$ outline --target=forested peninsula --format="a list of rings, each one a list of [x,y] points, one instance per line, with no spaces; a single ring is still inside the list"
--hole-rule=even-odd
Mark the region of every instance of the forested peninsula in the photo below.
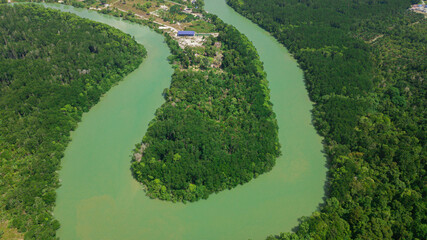
[[[122,32],[106,25],[80,18],[74,15],[29,4],[7,5],[1,4],[0,9],[0,40],[3,46],[0,50],[0,215],[2,226],[7,225],[25,234],[25,239],[54,239],[60,223],[51,216],[56,196],[55,190],[60,186],[57,173],[66,146],[70,139],[70,132],[75,129],[83,114],[99,100],[102,94],[106,92],[126,75],[138,67],[146,53],[144,47]]]
[[[133,155],[131,169],[136,180],[142,183],[147,195],[152,198],[176,202],[191,202],[207,198],[211,194],[243,184],[272,169],[280,152],[277,121],[272,109],[266,75],[256,50],[250,41],[234,27],[226,24],[216,16],[205,12],[203,0],[191,1],[172,1],[157,0],[140,2],[132,1],[111,2],[111,5],[101,1],[64,1],[65,4],[97,10],[102,13],[122,17],[127,20],[146,25],[163,34],[172,54],[168,59],[176,71],[172,76],[171,86],[162,92],[166,101],[156,112],[141,143],[137,143]],[[195,44],[191,44],[182,37],[176,36],[179,30],[197,31]]]
[[[291,51],[304,71],[306,84],[311,100],[315,103],[313,111],[313,123],[320,135],[324,137],[324,148],[328,158],[327,198],[317,211],[308,217],[302,217],[295,233],[284,233],[267,239],[427,239],[426,186],[426,82],[426,63],[427,26],[425,16],[406,10],[416,1],[404,0],[373,1],[369,0],[346,1],[342,0],[227,0],[230,6],[268,31]]]
[[[158,109],[142,141],[135,150],[131,169],[136,179],[144,184],[148,196],[164,200],[185,202],[208,198],[209,194],[234,187],[247,182],[261,174],[270,171],[280,153],[277,122],[269,98],[268,84],[262,64],[252,43],[234,27],[226,24],[214,15],[205,14],[204,20],[214,25],[214,31],[219,33],[217,38],[209,36],[201,48],[186,47],[182,49],[167,33],[165,36],[172,53],[170,60],[176,68],[170,87],[163,92],[166,102]],[[214,58],[220,61],[217,65],[209,64],[209,58]]]

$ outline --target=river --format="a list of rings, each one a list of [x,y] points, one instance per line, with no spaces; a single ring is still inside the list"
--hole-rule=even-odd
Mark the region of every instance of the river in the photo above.
[[[58,190],[57,205],[53,213],[62,225],[57,235],[63,240],[82,239],[125,240],[158,239],[197,240],[264,239],[269,235],[290,230],[297,225],[299,217],[311,214],[322,200],[326,175],[325,159],[321,151],[321,140],[311,124],[311,105],[304,87],[302,72],[284,47],[260,28],[231,10],[222,0],[205,0],[207,10],[218,15],[226,22],[234,25],[251,39],[258,50],[264,63],[271,89],[271,97],[277,117],[283,156],[277,159],[276,165],[271,172],[264,174],[244,185],[212,195],[206,200],[185,204],[153,200],[146,197],[140,185],[132,178],[130,170],[130,155],[135,143],[140,141],[155,111],[164,101],[161,95],[164,88],[169,86],[172,69],[166,60],[169,51],[161,36],[146,27],[94,12],[69,6],[48,4],[47,6],[76,14],[83,17],[110,25],[130,34],[147,48],[148,56],[140,66],[119,84],[111,89],[82,119],[77,128],[72,134],[72,140],[66,150],[60,172],[61,186]]]

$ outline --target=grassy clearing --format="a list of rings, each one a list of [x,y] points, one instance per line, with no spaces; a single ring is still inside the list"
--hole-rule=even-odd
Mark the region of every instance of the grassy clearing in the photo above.
[[[185,28],[186,31],[194,31],[198,33],[210,33],[215,31],[215,27],[213,24],[200,20],[199,20],[192,22],[191,25]]]
[[[24,239],[23,234],[19,233],[16,228],[8,228],[8,222],[6,221],[2,222],[0,222],[0,239],[16,240],[20,240]]]

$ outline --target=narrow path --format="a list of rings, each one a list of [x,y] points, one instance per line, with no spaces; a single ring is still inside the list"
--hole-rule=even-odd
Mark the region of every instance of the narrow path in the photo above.
[[[373,43],[374,42],[378,39],[383,37],[385,35],[381,34],[368,41],[368,43]]]

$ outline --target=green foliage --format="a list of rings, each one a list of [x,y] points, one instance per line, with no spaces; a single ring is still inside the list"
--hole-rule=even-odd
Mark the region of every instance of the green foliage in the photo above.
[[[255,177],[272,169],[280,152],[277,133],[278,128],[269,97],[269,92],[262,65],[254,47],[250,41],[233,27],[225,24],[216,17],[210,16],[220,35],[218,39],[222,44],[223,53],[228,56],[229,62],[222,64],[222,71],[209,69],[209,58],[201,57],[201,68],[210,70],[198,71],[176,69],[169,89],[165,89],[163,93],[166,101],[156,112],[155,118],[151,123],[142,141],[143,147],[137,147],[132,164],[133,176],[145,185],[149,197],[172,201],[195,201],[209,196],[209,194],[231,188],[249,181]],[[182,49],[166,34],[166,39],[173,55],[169,61],[181,63],[184,67],[197,64],[198,59],[191,48]],[[210,37],[208,44],[214,44]]]
[[[202,12],[202,11],[204,7],[204,1],[202,0],[196,0],[194,4],[193,3],[194,10],[192,11],[197,12]]]
[[[143,11],[145,12],[149,11],[147,10],[152,7],[152,3],[150,2],[146,2],[146,3],[141,5],[140,3],[134,4],[133,5],[135,8]]]
[[[196,19],[198,19],[198,17],[196,17],[191,14],[186,13],[182,12],[183,7],[180,5],[174,5],[168,10],[170,11],[159,10],[158,13],[163,20],[166,21],[171,22],[171,23],[176,21],[179,22],[190,22]]]
[[[192,9],[193,12],[197,12],[201,13],[203,12],[204,2],[203,0],[196,0],[193,4],[193,0],[170,0],[173,2],[179,3],[183,5],[185,5],[189,8],[193,8]]]
[[[186,27],[185,31],[194,31],[197,33],[210,33],[214,32],[215,26],[212,24],[206,21],[202,20],[196,20],[198,21],[193,21],[190,26]]]
[[[127,35],[109,26],[80,18],[74,15],[44,8],[39,6],[22,4],[10,6],[4,5],[0,6],[0,40],[3,44],[0,53],[0,218],[9,220],[11,226],[25,233],[25,239],[55,239],[55,232],[59,227],[59,223],[53,218],[52,213],[56,197],[55,191],[59,184],[57,171],[66,146],[70,139],[70,131],[75,128],[83,113],[96,103],[103,94],[141,63],[143,57],[146,53],[144,48]]]
[[[229,5],[270,32],[294,54],[305,74],[306,85],[311,98],[315,103],[313,111],[313,123],[324,138],[329,167],[326,204],[311,216],[302,218],[296,234],[283,234],[268,239],[427,239],[427,233],[425,173],[426,165],[426,91],[427,63],[425,47],[427,43],[427,27],[425,17],[406,11],[412,1],[393,0],[383,1],[360,0],[356,1],[332,0],[269,0],[265,1],[249,0],[228,0]]]
[[[184,8],[180,5],[174,5],[170,7],[169,12],[172,14],[179,14],[183,9]]]

